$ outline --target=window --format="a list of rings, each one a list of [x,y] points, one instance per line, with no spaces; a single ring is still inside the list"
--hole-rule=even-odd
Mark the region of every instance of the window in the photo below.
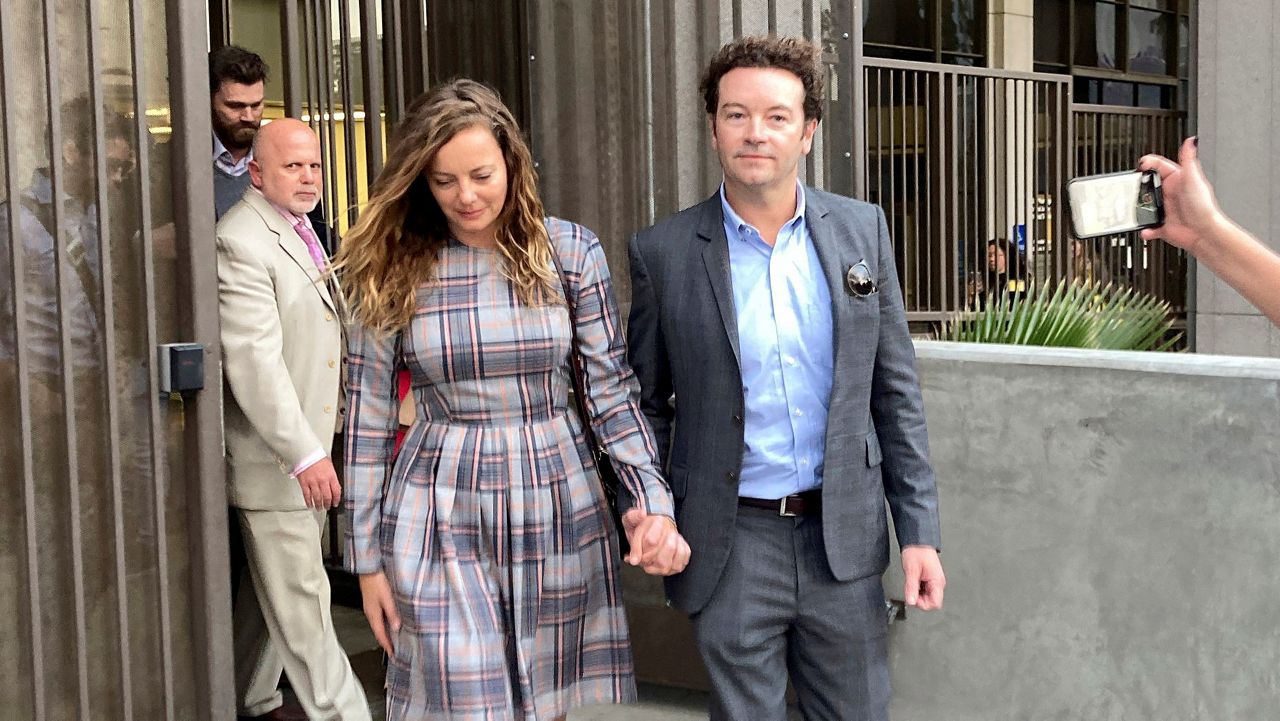
[[[1076,102],[1160,108],[1185,108],[1189,71],[1189,45],[1191,0],[1034,0],[1034,50],[1035,70],[1043,72],[1068,73],[1076,77],[1074,85]]]
[[[863,6],[864,52],[870,56],[974,66],[986,66],[987,0],[867,0]]]

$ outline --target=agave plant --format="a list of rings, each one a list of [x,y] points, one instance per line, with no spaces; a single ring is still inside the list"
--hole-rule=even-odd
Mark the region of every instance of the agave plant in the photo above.
[[[1170,336],[1172,322],[1168,303],[1134,289],[1087,283],[1069,283],[1065,279],[1053,287],[1046,285],[1031,288],[1027,295],[1005,293],[988,299],[983,310],[958,312],[943,324],[941,339],[953,341],[1120,350],[1167,350],[1179,340],[1181,333]]]

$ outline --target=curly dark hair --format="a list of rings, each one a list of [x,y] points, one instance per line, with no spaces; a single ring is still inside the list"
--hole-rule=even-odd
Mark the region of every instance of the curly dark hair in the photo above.
[[[229,81],[239,84],[250,85],[266,81],[268,76],[268,66],[260,55],[235,45],[226,45],[210,52],[208,58],[210,91],[211,95],[218,92],[224,82]]]
[[[776,68],[793,73],[802,81],[805,95],[803,105],[806,120],[821,120],[824,97],[824,82],[819,62],[821,55],[820,49],[810,41],[801,37],[747,36],[724,45],[712,58],[700,83],[700,91],[703,95],[707,114],[714,116],[718,109],[719,83],[724,75],[737,68]]]

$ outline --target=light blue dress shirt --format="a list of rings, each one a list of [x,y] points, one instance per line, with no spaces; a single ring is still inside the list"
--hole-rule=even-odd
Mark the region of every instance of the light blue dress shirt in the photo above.
[[[729,248],[732,289],[738,329],[745,410],[744,421],[745,449],[739,487],[739,496],[774,499],[821,486],[829,399],[833,368],[833,325],[830,293],[805,218],[804,186],[797,184],[797,213],[782,227],[772,247],[730,207],[721,185],[724,226]]]
[[[249,163],[253,158],[252,148],[237,162],[215,132],[213,138],[213,161],[222,171],[231,176],[238,177],[247,172]]]

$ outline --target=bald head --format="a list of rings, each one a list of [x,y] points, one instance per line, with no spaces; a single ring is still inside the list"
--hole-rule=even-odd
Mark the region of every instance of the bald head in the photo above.
[[[318,139],[309,126],[296,119],[282,118],[264,125],[254,137],[253,158],[249,166],[252,182],[271,202],[301,216],[311,211],[320,200],[321,156]]]

